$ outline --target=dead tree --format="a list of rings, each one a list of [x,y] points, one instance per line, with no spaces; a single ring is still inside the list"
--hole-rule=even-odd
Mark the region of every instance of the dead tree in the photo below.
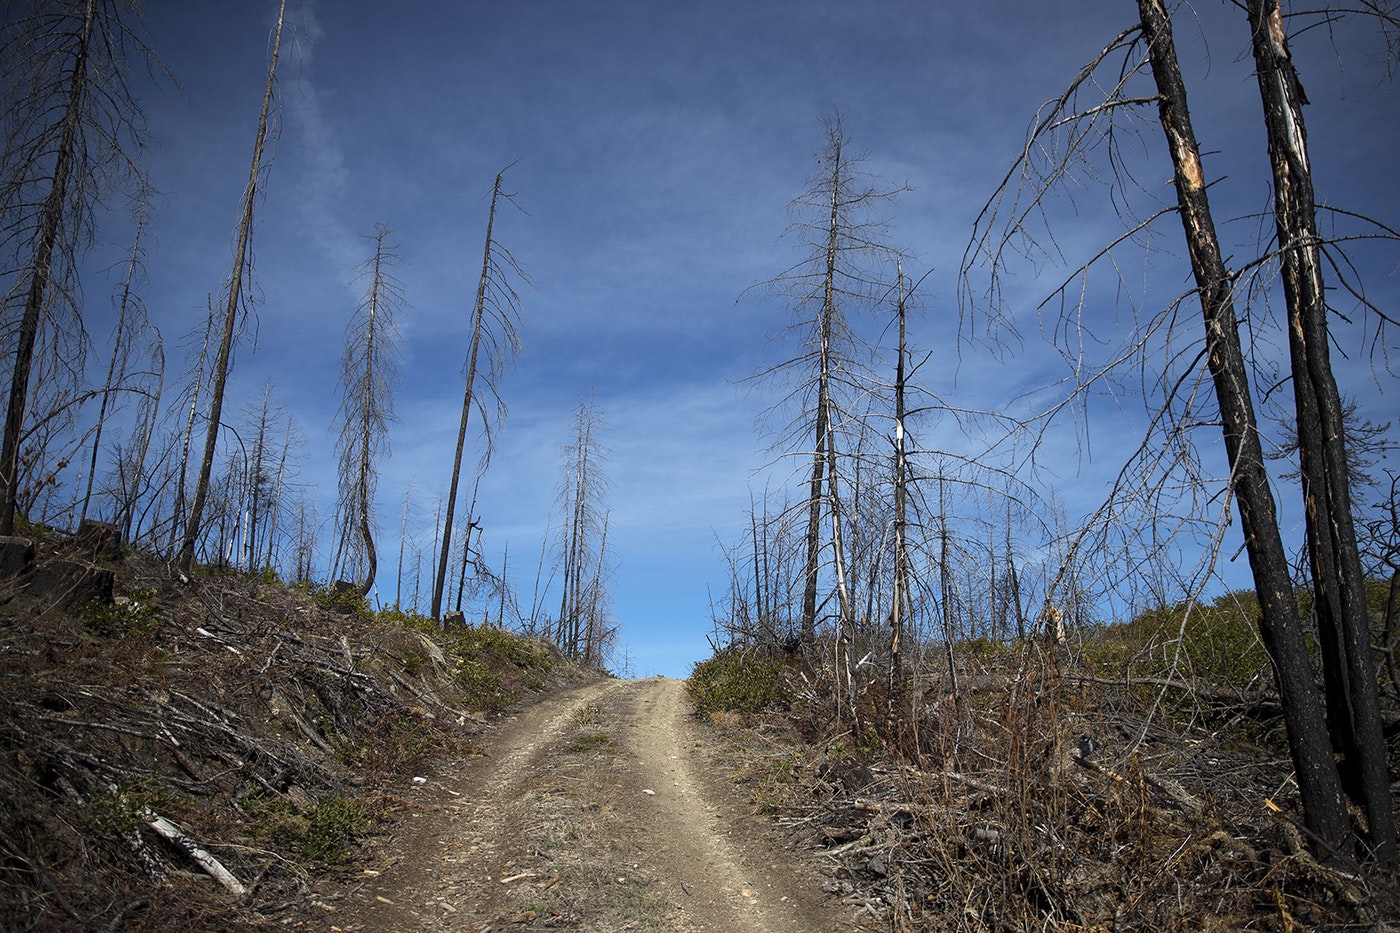
[[[606,499],[610,484],[603,467],[606,457],[601,435],[602,418],[591,398],[581,398],[576,412],[573,437],[564,450],[564,474],[560,486],[560,503],[564,516],[558,543],[558,564],[563,578],[556,640],[561,650],[572,657],[594,663],[600,633],[606,629],[599,617],[608,602],[601,589],[608,578],[605,547],[608,518]]]
[[[493,420],[486,412],[480,394],[490,395],[496,402],[496,421],[504,416],[504,406],[497,391],[497,384],[506,366],[518,354],[520,346],[515,324],[520,312],[520,298],[512,283],[516,279],[528,284],[529,280],[512,255],[493,238],[497,204],[502,197],[513,203],[513,195],[502,191],[503,171],[495,177],[488,215],[482,264],[472,316],[472,331],[465,368],[465,389],[444,520],[432,598],[431,618],[440,618],[451,554],[451,536],[462,461],[471,411],[474,407],[480,409],[486,445],[482,463],[489,458]]]
[[[403,286],[392,272],[400,260],[389,241],[390,230],[381,223],[373,236],[375,254],[360,267],[360,278],[366,282],[366,291],[346,329],[339,385],[343,395],[337,417],[339,424],[337,447],[340,459],[338,513],[342,538],[352,538],[358,545],[350,549],[361,596],[367,595],[373,585],[378,566],[374,537],[374,498],[378,480],[377,459],[387,452],[389,423],[394,419],[394,389],[398,380],[399,336],[395,319],[403,304]]]
[[[233,265],[227,291],[221,336],[213,367],[204,449],[177,562],[182,573],[188,574],[192,567],[218,445],[224,396],[237,326],[244,314],[247,294],[246,281],[250,268],[252,253],[253,216],[262,177],[262,164],[269,127],[283,28],[286,0],[281,0],[274,32],[265,88],[247,183],[244,192]]]
[[[854,624],[847,557],[842,542],[842,502],[840,493],[841,437],[849,425],[846,395],[861,395],[855,361],[860,354],[860,343],[849,325],[849,312],[872,307],[888,290],[897,252],[883,241],[886,223],[883,215],[900,190],[877,187],[863,170],[838,115],[824,121],[824,145],[808,187],[788,208],[798,217],[790,230],[806,254],[797,264],[763,284],[785,297],[793,312],[792,328],[802,345],[797,355],[757,374],[759,379],[790,375],[797,386],[784,402],[800,412],[791,424],[791,442],[810,463],[805,496],[799,506],[806,511],[805,562],[799,632],[805,645],[815,643],[822,569],[830,566],[841,631]]]
[[[1341,757],[1343,783],[1366,812],[1371,847],[1381,863],[1395,862],[1397,842],[1365,590],[1365,582],[1353,519],[1345,410],[1330,363],[1328,308],[1303,105],[1306,101],[1290,51],[1279,0],[1250,0],[1246,5],[1273,175],[1274,215],[1286,308],[1309,557],[1325,685],[1328,730]]]
[[[87,517],[106,419],[114,403],[114,396],[125,381],[135,332],[145,323],[144,307],[137,286],[143,274],[144,260],[143,236],[149,223],[148,213],[149,205],[148,187],[143,184],[139,193],[136,208],[136,228],[117,302],[117,323],[113,337],[112,351],[100,397],[97,417],[93,433],[86,485],[79,514],[79,523]]]
[[[9,10],[0,32],[0,102],[6,134],[0,154],[0,247],[6,259],[6,318],[16,319],[15,346],[0,455],[0,535],[13,534],[22,482],[21,445],[34,391],[32,376],[42,332],[53,335],[49,351],[75,386],[87,352],[76,267],[91,238],[96,207],[107,190],[141,176],[135,160],[146,138],[144,118],[127,85],[127,70],[133,50],[158,65],[122,19],[140,15],[133,5],[115,0],[57,0]]]
[[[1220,502],[1197,492],[1209,483],[1191,435],[1198,426],[1220,426],[1228,471],[1224,486],[1238,514],[1260,607],[1260,633],[1270,656],[1282,706],[1306,824],[1321,857],[1346,859],[1352,830],[1311,661],[1262,444],[1260,422],[1251,385],[1256,373],[1243,349],[1237,310],[1242,274],[1227,265],[1211,209],[1208,178],[1196,138],[1168,12],[1162,0],[1138,0],[1139,23],[1116,37],[1078,76],[1067,91],[1038,113],[1020,157],[983,211],[963,263],[964,283],[973,268],[986,266],[993,274],[984,305],[990,313],[966,318],[995,326],[1002,323],[1000,277],[1018,248],[1041,258],[1056,252],[1047,206],[1055,186],[1085,180],[1074,168],[1098,145],[1112,170],[1103,176],[1127,229],[1074,270],[1047,300],[1063,306],[1051,335],[1073,367],[1071,399],[1054,400],[1037,420],[1040,437],[1052,418],[1116,379],[1119,368],[1130,369],[1137,388],[1149,387],[1160,402],[1148,408],[1148,430],[1102,506],[1074,538],[1077,552],[1094,522],[1127,522],[1129,508],[1143,509],[1143,521],[1179,521],[1178,528],[1203,527],[1205,553],[1218,555],[1226,517]],[[1153,314],[1131,304],[1132,292],[1112,264],[1116,251],[1147,239],[1144,233],[1174,213],[1182,227],[1195,289]],[[1139,213],[1135,193],[1157,198],[1135,181],[1120,140],[1134,135],[1118,124],[1153,112],[1173,167],[1174,203]],[[1121,342],[1109,345],[1105,363],[1092,359],[1085,348],[1101,335],[1088,331],[1084,303],[1090,273],[1102,265],[1114,279],[1119,302],[1130,302],[1131,314],[1118,313]],[[1331,378],[1325,356],[1311,355],[1301,365],[1295,352],[1290,375],[1295,381]],[[1200,337],[1188,346],[1178,313],[1187,299],[1200,305]],[[1281,220],[1280,245],[1289,254],[1308,246],[1310,233]],[[1260,82],[1277,85],[1279,78],[1262,59],[1256,63]],[[1186,513],[1177,516],[1161,511],[1171,494],[1180,497]],[[1371,840],[1380,858],[1386,858],[1385,828]],[[1332,425],[1337,446],[1327,457],[1342,453],[1344,427]],[[1326,338],[1304,326],[1303,338],[1325,346]],[[1298,195],[1296,174],[1287,179],[1290,197]],[[1198,573],[1207,579],[1215,558],[1208,558]],[[1209,526],[1202,507],[1220,510]],[[1277,119],[1277,105],[1267,104],[1266,119]],[[1316,482],[1336,482],[1319,471]],[[1116,68],[1101,67],[1122,55]],[[1139,81],[1151,89],[1133,93]],[[1345,506],[1334,498],[1328,509]]]

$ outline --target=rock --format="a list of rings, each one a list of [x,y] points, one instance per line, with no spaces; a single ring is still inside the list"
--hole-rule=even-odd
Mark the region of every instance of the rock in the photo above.
[[[34,543],[31,538],[16,536],[0,536],[0,579],[5,579],[26,574],[33,568],[35,555]]]
[[[29,594],[49,600],[56,605],[71,609],[92,601],[111,603],[113,599],[114,575],[111,570],[73,561],[56,560],[39,566],[28,585]]]
[[[80,524],[78,531],[73,539],[73,546],[81,556],[95,560],[115,560],[120,556],[121,534],[116,524],[89,519],[83,519]]]

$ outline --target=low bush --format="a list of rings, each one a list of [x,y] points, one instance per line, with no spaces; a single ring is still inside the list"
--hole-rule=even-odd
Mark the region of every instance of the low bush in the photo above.
[[[694,665],[687,685],[697,711],[703,714],[724,711],[755,712],[784,705],[790,701],[790,694],[781,676],[784,660],[778,657],[726,652]]]
[[[369,829],[373,822],[373,814],[364,804],[337,792],[302,808],[288,798],[249,798],[248,808],[255,816],[254,832],[259,837],[298,851],[305,858],[325,864],[342,863],[351,853],[353,843]]]

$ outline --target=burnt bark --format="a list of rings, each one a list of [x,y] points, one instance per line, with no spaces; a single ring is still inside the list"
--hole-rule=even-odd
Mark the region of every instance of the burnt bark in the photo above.
[[[1330,362],[1327,308],[1313,185],[1302,106],[1306,100],[1290,54],[1279,0],[1249,0],[1247,7],[1257,78],[1263,105],[1274,185],[1274,215],[1286,308],[1310,569],[1327,703],[1327,724],[1341,762],[1343,785],[1366,811],[1370,842],[1378,861],[1389,864],[1396,859],[1396,835],[1365,593],[1365,578],[1357,545],[1347,463],[1344,408]]]
[[[1306,644],[1301,616],[1289,577],[1287,556],[1279,530],[1277,512],[1265,466],[1233,296],[1233,282],[1220,251],[1168,14],[1160,0],[1138,0],[1141,24],[1158,93],[1159,115],[1174,165],[1178,207],[1203,313],[1208,365],[1218,402],[1234,495],[1261,610],[1260,632],[1272,664],[1283,707],[1288,739],[1307,824],[1324,858],[1338,857],[1350,834],[1347,811]]]
[[[61,132],[49,189],[45,196],[34,254],[28,269],[28,288],[17,336],[17,347],[0,450],[0,536],[13,535],[19,492],[19,451],[27,409],[34,352],[54,270],[55,253],[59,246],[73,174],[79,160],[78,145],[85,98],[94,80],[88,70],[97,6],[96,0],[88,0],[74,53]]]

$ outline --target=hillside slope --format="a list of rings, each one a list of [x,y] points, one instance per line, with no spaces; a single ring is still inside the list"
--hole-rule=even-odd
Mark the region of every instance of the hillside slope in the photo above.
[[[23,541],[5,541],[6,564],[0,594],[0,927],[7,930],[241,930],[315,922],[324,916],[305,895],[357,857],[357,843],[393,806],[396,792],[432,760],[468,752],[490,716],[532,693],[601,674],[577,670],[549,646],[492,629],[459,629],[444,635],[422,619],[370,614],[354,597],[233,573],[204,572],[184,583],[161,563],[126,553],[100,534],[36,539],[32,564]]]

